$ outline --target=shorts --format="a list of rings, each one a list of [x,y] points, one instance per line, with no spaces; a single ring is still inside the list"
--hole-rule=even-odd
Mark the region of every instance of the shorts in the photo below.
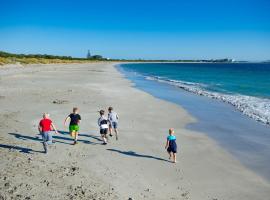
[[[100,129],[100,134],[105,135],[108,133],[108,128],[104,128],[106,129]]]
[[[69,127],[69,131],[72,132],[78,132],[79,130],[79,126],[77,125],[70,125]]]
[[[42,137],[43,143],[50,144],[54,143],[51,141],[53,140],[52,133],[51,131],[46,131],[41,133]]]
[[[172,153],[170,152],[174,153],[177,153],[177,147],[176,146],[174,147],[170,147],[170,145],[167,149],[168,153]]]
[[[111,122],[110,124],[110,128],[117,129],[118,125],[118,122]]]
[[[53,143],[52,139],[53,141],[52,132],[50,131],[46,131],[41,133],[43,142],[41,143],[43,143],[43,147],[46,154],[48,151],[48,145],[54,144]]]

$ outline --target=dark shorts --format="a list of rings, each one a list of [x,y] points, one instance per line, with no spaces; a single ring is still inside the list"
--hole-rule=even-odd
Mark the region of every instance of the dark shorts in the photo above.
[[[111,122],[110,124],[110,128],[117,129],[118,125],[118,123],[116,122]]]
[[[100,134],[105,134],[105,136],[108,132],[108,129],[106,128],[104,129],[100,129]]]
[[[177,153],[177,147],[176,146],[170,147],[170,145],[167,149],[167,150],[170,154],[172,152],[173,153]]]

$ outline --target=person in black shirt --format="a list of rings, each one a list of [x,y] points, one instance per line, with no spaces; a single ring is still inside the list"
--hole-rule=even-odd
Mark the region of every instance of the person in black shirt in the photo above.
[[[79,125],[81,120],[81,116],[78,114],[79,110],[79,109],[75,107],[74,109],[73,107],[73,113],[69,114],[66,118],[64,123],[66,127],[66,124],[69,119],[70,120],[69,129],[70,134],[73,139],[74,137],[74,145],[77,144],[78,137],[79,131],[79,127],[80,129]]]

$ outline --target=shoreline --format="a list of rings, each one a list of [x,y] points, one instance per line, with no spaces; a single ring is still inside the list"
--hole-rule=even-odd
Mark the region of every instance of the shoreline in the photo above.
[[[115,63],[95,63],[93,64],[77,64],[53,65],[38,67],[31,67],[26,70],[15,71],[1,76],[0,92],[1,90],[0,109],[1,124],[0,137],[1,141],[0,152],[2,158],[6,158],[1,163],[1,177],[7,177],[0,182],[1,195],[15,196],[18,194],[31,196],[31,199],[40,199],[45,193],[52,192],[49,197],[55,199],[68,199],[72,196],[82,199],[93,199],[99,197],[103,199],[126,199],[130,198],[139,199],[218,199],[266,199],[270,194],[270,184],[246,168],[220,147],[213,140],[202,133],[186,129],[187,124],[195,121],[181,106],[154,97],[147,93],[133,87],[133,83],[127,79],[114,68]],[[55,136],[56,143],[47,156],[39,152],[43,149],[40,142],[36,137],[36,125],[41,116],[42,112],[46,111],[50,113],[58,128],[63,131],[67,129],[60,124],[71,109],[75,105],[80,107],[82,118],[80,144],[75,147],[68,144],[71,143],[69,135],[63,134]],[[117,143],[113,137],[107,147],[100,145],[98,130],[96,123],[98,109],[105,108],[111,105],[114,106],[120,117],[120,139]],[[176,132],[179,146],[178,163],[174,164],[167,162],[167,155],[164,149],[164,141],[169,127],[174,127]],[[67,100],[65,104],[53,104],[54,99]],[[13,193],[8,192],[13,189]]]
[[[268,167],[270,163],[270,147],[269,143],[270,139],[268,135],[269,130],[269,126],[254,120],[243,114],[237,110],[231,105],[218,100],[209,98],[205,96],[201,96],[185,90],[174,85],[168,84],[167,83],[153,80],[129,71],[119,65],[117,69],[135,84],[137,88],[150,94],[157,98],[165,100],[176,104],[184,108],[190,114],[196,118],[196,123],[190,123],[187,127],[188,129],[203,133],[214,140],[227,151],[243,164],[264,178],[269,182],[270,178]],[[254,162],[255,159],[258,162]]]
[[[144,75],[139,72],[134,72],[139,74],[143,77],[148,80],[154,81],[167,84],[181,89],[194,94],[207,97],[211,99],[217,100],[224,103],[232,105],[238,111],[252,119],[258,122],[268,126],[270,125],[270,118],[269,114],[270,106],[269,108],[270,99],[265,96],[255,96],[234,92],[228,92],[212,91],[208,89],[204,88],[204,83],[191,82],[177,79],[170,79],[165,77],[152,75]],[[134,63],[130,63],[124,64],[123,62],[122,67],[118,65],[126,71],[128,71],[128,66],[125,70],[125,65],[134,65]],[[156,63],[159,64],[171,64],[169,63]],[[178,64],[186,64],[184,63],[175,63]],[[214,64],[218,66],[218,63],[214,63]],[[146,63],[138,63],[141,64],[148,64]],[[204,64],[209,64],[208,62]]]

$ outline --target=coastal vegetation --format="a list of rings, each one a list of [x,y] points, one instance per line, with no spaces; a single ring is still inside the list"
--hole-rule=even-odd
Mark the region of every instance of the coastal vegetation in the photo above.
[[[95,61],[100,61],[105,60],[107,60],[101,57],[103,56],[95,55],[90,58],[76,58],[69,56],[59,56],[43,54],[17,54],[9,53],[2,51],[0,51],[0,65],[9,64],[42,64],[71,63],[79,63]]]
[[[228,63],[233,62],[233,60],[228,58],[222,59],[200,60],[188,60],[184,59],[174,60],[157,60],[135,59],[113,59],[105,58],[100,55],[96,55],[90,56],[90,54],[87,55],[86,58],[79,58],[68,56],[60,56],[44,54],[17,54],[0,51],[0,65],[11,64],[20,64],[24,65],[29,64],[42,64],[73,63],[78,63],[95,62],[102,61],[123,62],[203,62],[224,63]]]

